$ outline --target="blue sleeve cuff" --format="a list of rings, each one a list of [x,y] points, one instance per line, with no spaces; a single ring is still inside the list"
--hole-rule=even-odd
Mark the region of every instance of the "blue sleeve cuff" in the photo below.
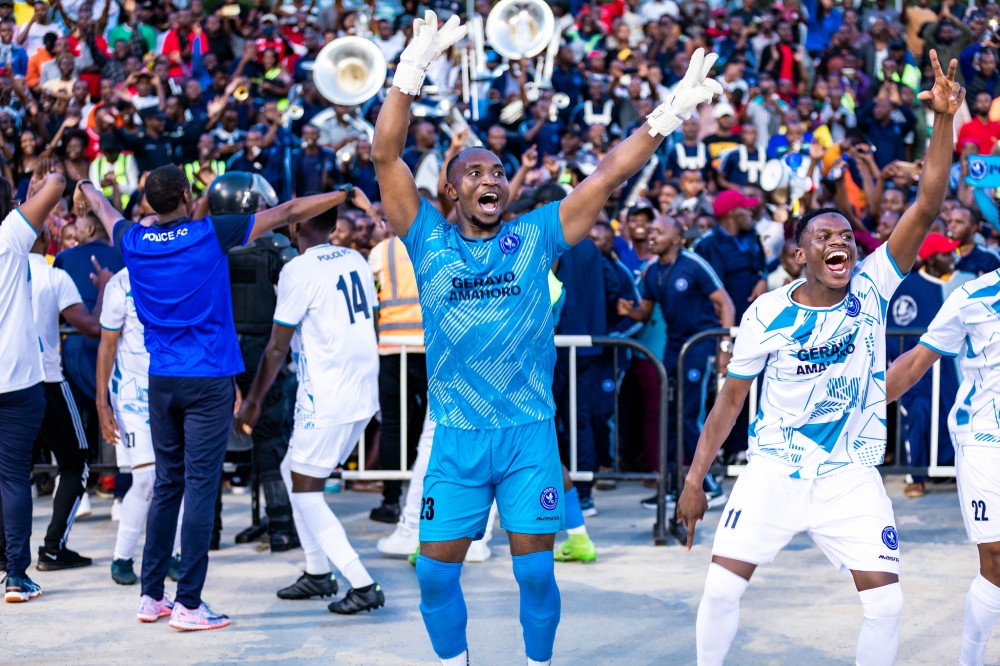
[[[245,235],[242,241],[241,245],[245,245],[248,241],[251,233],[253,229],[255,222],[255,214],[251,214]]]
[[[286,327],[293,328],[297,328],[298,324],[287,323],[276,319],[273,319],[273,323]]]
[[[121,330],[122,327],[113,328],[105,326],[102,323],[100,327],[104,330],[113,331],[117,331]]]
[[[751,375],[747,376],[738,374],[732,371],[727,371],[727,375],[738,379],[747,380],[751,380],[756,379],[758,375]]]
[[[890,263],[898,276],[901,279],[905,278],[908,275],[901,271],[891,253],[888,246],[888,242],[885,245],[885,251]]]
[[[942,356],[953,358],[958,356],[958,354],[944,351],[936,348],[932,345],[922,340],[918,344],[922,345],[934,352]]]

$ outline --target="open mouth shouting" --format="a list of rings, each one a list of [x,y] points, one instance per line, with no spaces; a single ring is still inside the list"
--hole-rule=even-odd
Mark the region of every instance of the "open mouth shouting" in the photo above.
[[[839,278],[848,277],[851,269],[850,264],[850,254],[845,250],[836,249],[829,252],[825,257],[824,262],[830,273],[835,277]]]
[[[487,192],[480,196],[477,201],[481,209],[486,215],[491,216],[496,214],[499,212],[500,204],[500,195],[496,192]]]

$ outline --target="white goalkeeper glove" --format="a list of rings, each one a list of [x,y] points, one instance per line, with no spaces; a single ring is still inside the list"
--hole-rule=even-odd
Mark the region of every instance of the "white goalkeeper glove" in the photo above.
[[[437,15],[428,9],[423,19],[415,19],[413,23],[413,38],[403,51],[400,60],[393,77],[393,85],[408,95],[415,95],[419,94],[427,70],[433,61],[446,51],[456,42],[467,34],[467,26],[462,25],[458,16],[454,14],[439,30]]]
[[[711,101],[715,95],[723,94],[722,86],[716,81],[707,77],[718,56],[714,53],[705,56],[703,48],[699,48],[694,53],[685,75],[666,102],[657,107],[646,119],[651,128],[649,132],[650,136],[661,135],[665,137],[674,132],[694,111],[699,104]]]

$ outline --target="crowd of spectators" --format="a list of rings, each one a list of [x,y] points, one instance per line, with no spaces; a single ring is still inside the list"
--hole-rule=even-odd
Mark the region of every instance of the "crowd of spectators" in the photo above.
[[[685,73],[693,50],[700,47],[720,54],[714,72],[725,94],[698,109],[640,172],[611,197],[579,261],[603,262],[605,271],[575,271],[571,259],[554,269],[563,295],[557,332],[635,336],[675,372],[679,348],[695,332],[739,321],[753,299],[800,277],[792,233],[795,218],[810,209],[834,205],[850,218],[862,256],[885,241],[916,192],[932,119],[917,94],[933,84],[928,51],[959,62],[957,78],[967,89],[967,107],[956,118],[951,193],[933,230],[952,242],[934,245],[954,261],[930,261],[920,272],[943,283],[957,273],[978,275],[998,268],[996,219],[985,222],[965,181],[971,155],[995,153],[1000,133],[997,4],[905,2],[901,8],[882,0],[847,3],[831,0],[555,0],[550,3],[562,38],[547,82],[539,62],[507,62],[486,43],[486,76],[473,76],[474,95],[463,95],[462,43],[432,67],[404,158],[415,174],[421,194],[448,215],[452,207],[439,186],[447,159],[478,140],[501,159],[511,184],[510,217],[560,197],[592,171],[610,148],[636,130]],[[371,159],[370,127],[376,122],[385,89],[359,107],[337,106],[322,96],[313,81],[313,63],[324,44],[354,34],[371,39],[388,61],[387,81],[412,32],[412,21],[429,7],[443,19],[467,7],[456,0],[391,0],[368,6],[357,0],[274,1],[136,0],[39,0],[29,3],[0,0],[0,147],[3,172],[22,201],[46,173],[65,174],[69,196],[80,179],[92,179],[128,219],[151,213],[142,196],[146,172],[170,161],[183,167],[199,197],[220,173],[242,171],[263,175],[282,201],[350,183],[374,201],[375,218],[345,209],[330,242],[365,252],[390,233],[377,214],[392,185],[377,182]],[[643,356],[607,353],[580,373],[581,468],[610,467],[615,450],[624,469],[656,469],[660,388],[654,367]],[[47,220],[50,256],[80,244],[107,244],[98,227],[75,223],[70,206],[62,205]],[[730,353],[724,342],[705,354],[708,364],[684,370],[700,402],[690,410],[692,438],[713,391],[717,367]],[[931,320],[935,308],[913,300],[889,307],[900,327]],[[729,461],[738,460],[745,445],[746,414],[724,450]],[[615,390],[623,393],[619,433],[608,428]],[[687,278],[669,274],[681,255],[690,259]],[[674,285],[644,283],[650,265],[658,263],[657,279]],[[488,16],[489,0],[476,0],[475,11]],[[83,293],[90,281],[74,274]]]

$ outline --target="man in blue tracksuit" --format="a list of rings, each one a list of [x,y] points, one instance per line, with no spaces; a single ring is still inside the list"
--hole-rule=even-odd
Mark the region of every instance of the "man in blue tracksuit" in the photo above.
[[[734,305],[723,284],[711,266],[698,254],[683,249],[683,230],[677,220],[662,217],[654,220],[649,229],[649,247],[658,260],[647,263],[642,280],[642,299],[638,304],[624,299],[618,302],[618,313],[644,323],[649,319],[656,304],[660,306],[667,325],[668,337],[663,359],[671,386],[676,386],[678,365],[682,348],[693,336],[703,331],[722,326],[728,328],[734,325]],[[683,407],[684,435],[682,445],[688,458],[693,456],[704,417],[704,406],[714,375],[711,362],[715,352],[715,340],[710,338],[692,345],[683,361],[684,395]],[[668,435],[669,451],[676,451],[676,402],[672,397],[669,408]],[[711,494],[710,505],[722,505],[726,499],[717,484],[709,474],[706,478],[706,491]],[[720,353],[719,367],[728,365],[729,346]]]
[[[73,203],[79,214],[91,208],[120,248],[131,277],[132,294],[138,316],[145,328],[145,343],[150,355],[149,382],[150,427],[157,465],[153,499],[149,510],[142,570],[142,595],[138,619],[149,623],[170,615],[170,626],[183,630],[203,630],[228,626],[228,616],[211,611],[201,598],[207,567],[217,487],[228,440],[236,397],[235,376],[245,370],[233,321],[227,253],[230,248],[246,243],[279,226],[304,221],[347,200],[344,191],[297,199],[255,215],[187,216],[192,204],[191,187],[182,169],[167,164],[152,171],[146,180],[145,197],[159,218],[148,227],[124,220],[90,181],[80,181]],[[175,604],[165,596],[164,585],[182,496],[186,507],[181,539],[184,544]]]

